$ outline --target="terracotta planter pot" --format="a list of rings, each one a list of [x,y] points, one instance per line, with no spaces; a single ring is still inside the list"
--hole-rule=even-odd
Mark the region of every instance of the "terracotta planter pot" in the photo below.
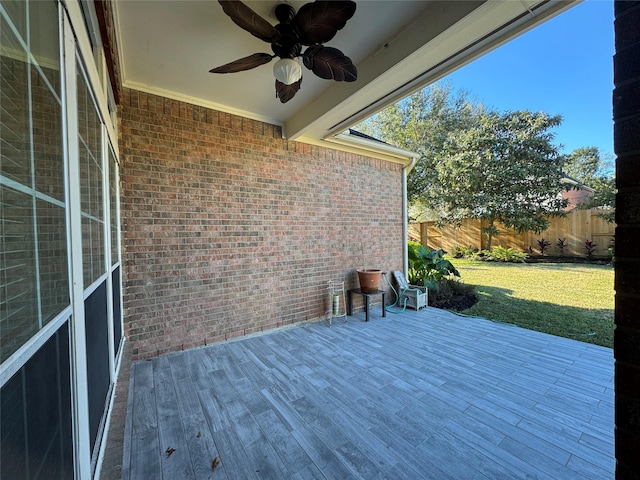
[[[361,269],[357,270],[360,286],[360,290],[364,293],[373,293],[379,290],[379,286],[381,274],[381,270],[375,269]]]

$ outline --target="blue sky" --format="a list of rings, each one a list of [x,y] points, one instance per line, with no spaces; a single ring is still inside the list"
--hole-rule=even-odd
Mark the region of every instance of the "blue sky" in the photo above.
[[[613,155],[612,97],[613,81],[612,57],[614,52],[613,14],[613,1],[589,0],[574,7],[457,71],[447,77],[454,89],[467,89],[476,100],[500,111],[525,109],[563,115],[563,124],[555,130],[556,136],[555,143],[564,145],[563,152],[569,153],[578,147],[597,146],[605,159]]]

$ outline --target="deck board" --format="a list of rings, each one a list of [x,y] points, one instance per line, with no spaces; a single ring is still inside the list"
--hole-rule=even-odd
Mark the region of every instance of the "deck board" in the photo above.
[[[365,323],[362,312],[330,327],[325,321],[137,362],[132,365],[122,479],[253,479],[375,479],[426,479],[613,478],[613,356],[610,349],[521,329],[513,326],[428,308],[385,317],[372,308],[370,322]],[[220,463],[214,471],[210,463],[218,456]],[[170,456],[165,455],[168,447],[176,448]]]

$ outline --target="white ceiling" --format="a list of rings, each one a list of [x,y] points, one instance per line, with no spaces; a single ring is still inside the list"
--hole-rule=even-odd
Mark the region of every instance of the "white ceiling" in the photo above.
[[[304,68],[301,90],[285,105],[276,98],[271,63],[248,71],[223,75],[207,73],[210,69],[257,52],[271,53],[270,46],[235,25],[215,0],[116,0],[114,7],[121,73],[124,86],[280,125],[288,138],[320,143],[370,115],[381,108],[440,78],[456,68],[573,5],[574,1],[511,0],[467,1],[432,1],[371,0],[357,1],[357,12],[327,45],[340,48],[358,67],[358,80],[350,84],[320,79]],[[281,1],[263,0],[244,3],[273,24],[277,23],[273,11]],[[287,2],[297,9],[306,2],[293,0]]]

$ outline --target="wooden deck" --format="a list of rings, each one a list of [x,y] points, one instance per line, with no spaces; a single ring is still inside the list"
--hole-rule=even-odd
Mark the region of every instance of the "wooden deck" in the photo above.
[[[132,364],[122,472],[122,479],[354,479],[605,479],[614,477],[613,436],[613,350],[479,319],[460,316],[432,308],[381,317],[379,308],[371,309],[371,321],[365,324],[363,312],[349,318],[349,323],[317,323]],[[220,463],[212,471],[212,461],[218,457]]]

